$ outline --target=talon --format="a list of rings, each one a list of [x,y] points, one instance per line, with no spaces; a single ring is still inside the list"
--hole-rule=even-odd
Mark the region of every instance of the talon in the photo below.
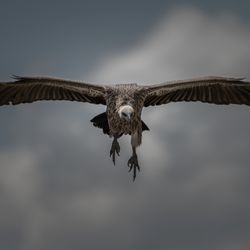
[[[120,147],[119,149],[117,148],[116,147],[116,152],[119,157]]]
[[[112,143],[112,145],[110,151],[110,157],[112,157],[112,160],[115,166],[115,156],[117,153],[118,157],[120,152],[120,147],[118,142],[116,138],[115,137]]]
[[[133,181],[135,181],[137,172],[136,172],[137,170],[140,171],[140,168],[138,163],[137,156],[135,153],[128,161],[127,166],[128,164],[129,170],[128,172],[131,172],[133,168]]]
[[[129,166],[129,171],[127,172],[131,172],[132,168],[132,165]]]
[[[136,175],[136,168],[134,168],[133,177],[133,181],[135,181]]]

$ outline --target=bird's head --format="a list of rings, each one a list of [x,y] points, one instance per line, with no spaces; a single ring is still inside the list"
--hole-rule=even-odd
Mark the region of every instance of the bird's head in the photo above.
[[[118,111],[118,113],[121,119],[124,119],[129,122],[131,119],[131,117],[134,112],[134,110],[132,106],[128,105],[124,105],[120,107]]]

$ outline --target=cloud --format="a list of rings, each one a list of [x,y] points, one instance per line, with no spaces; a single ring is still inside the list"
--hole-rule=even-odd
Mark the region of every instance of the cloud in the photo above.
[[[176,9],[157,24],[153,30],[148,32],[135,46],[128,51],[121,53],[110,54],[109,58],[105,58],[91,76],[101,82],[128,82],[151,83],[202,75],[228,75],[237,76],[237,75],[249,77],[248,66],[250,54],[249,49],[250,34],[249,36],[249,26],[243,24],[236,16],[227,13],[220,15],[211,16],[195,8],[185,8],[181,9]]]

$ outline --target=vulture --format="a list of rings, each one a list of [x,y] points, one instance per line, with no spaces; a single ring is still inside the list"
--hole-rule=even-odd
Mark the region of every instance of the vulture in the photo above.
[[[48,77],[25,77],[13,76],[13,82],[0,82],[0,106],[5,105],[15,105],[23,103],[30,103],[43,100],[62,100],[83,102],[106,105],[106,111],[94,117],[91,121],[95,127],[102,129],[104,134],[106,134],[113,138],[110,154],[115,165],[116,156],[120,154],[120,147],[117,139],[124,135],[130,135],[131,139],[132,155],[128,161],[127,165],[133,174],[133,180],[135,180],[137,173],[140,169],[137,156],[136,149],[142,142],[142,132],[149,129],[147,125],[141,120],[141,114],[143,107],[145,107],[184,101],[186,102],[197,101],[216,104],[241,104],[250,105],[250,82],[246,82],[243,78],[209,77],[196,78],[187,80],[171,81],[153,85],[139,85],[135,83],[108,85],[102,85],[86,83]]]

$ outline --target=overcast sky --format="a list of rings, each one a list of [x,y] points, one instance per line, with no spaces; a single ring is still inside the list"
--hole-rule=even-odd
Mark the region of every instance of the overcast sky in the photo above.
[[[220,106],[197,103],[176,103],[143,110],[143,119],[151,130],[143,133],[143,143],[137,152],[142,170],[134,184],[126,164],[131,154],[129,137],[120,139],[121,153],[114,168],[109,155],[111,139],[92,126],[89,120],[105,110],[105,106],[64,102],[40,102],[16,106],[5,106],[0,108],[0,249],[10,250],[89,249],[203,250],[248,250],[250,246],[250,203],[249,199],[250,181],[250,109],[246,106]],[[0,80],[7,81],[12,74],[23,75],[46,75],[99,83],[117,83],[136,82],[140,84],[153,83],[209,75],[245,77],[250,81],[250,4],[245,1],[106,1],[11,1],[3,0],[0,9]]]

